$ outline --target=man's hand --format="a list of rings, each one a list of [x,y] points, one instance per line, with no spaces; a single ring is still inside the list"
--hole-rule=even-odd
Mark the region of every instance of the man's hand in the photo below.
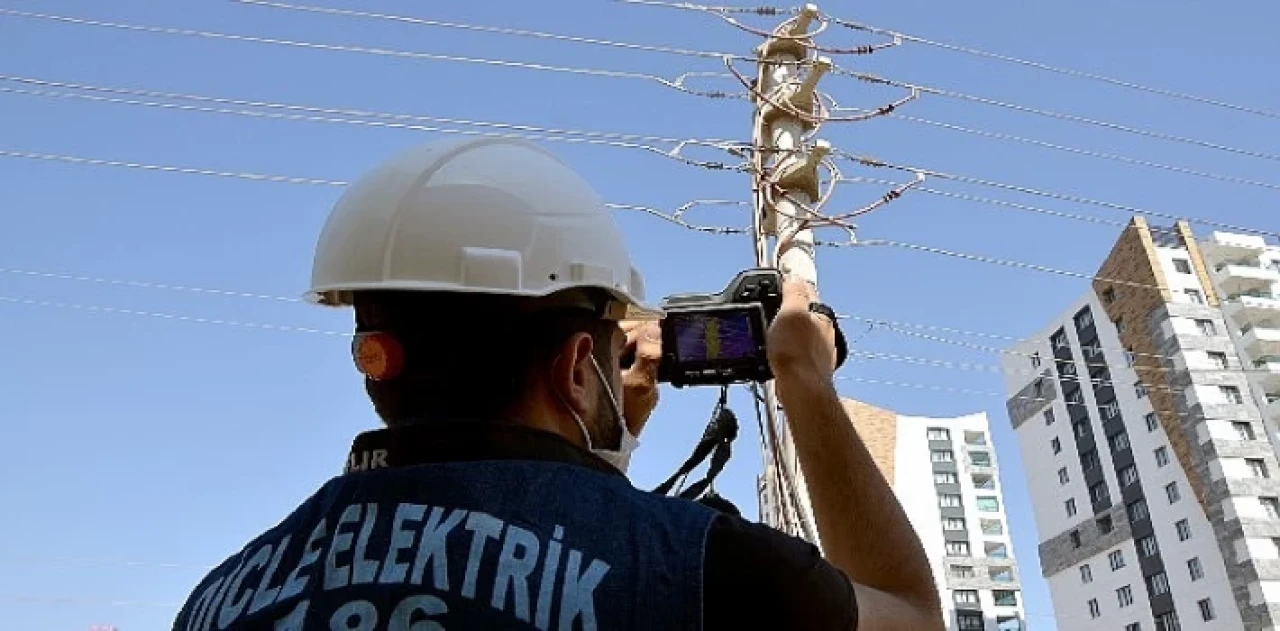
[[[837,358],[834,323],[824,316],[809,311],[809,305],[816,300],[816,292],[810,284],[802,280],[786,279],[783,285],[783,303],[767,333],[766,344],[770,366],[782,384],[792,379],[804,379],[823,384],[830,383],[833,377]]]
[[[661,354],[661,334],[659,322],[654,321],[624,321],[619,324],[626,336],[626,343],[622,355],[634,354],[635,359],[631,366],[622,372],[622,392],[623,412],[632,435],[639,436],[659,400],[659,390],[657,382],[657,375]]]

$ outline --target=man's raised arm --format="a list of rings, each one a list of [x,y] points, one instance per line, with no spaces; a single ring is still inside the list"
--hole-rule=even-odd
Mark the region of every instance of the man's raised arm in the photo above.
[[[853,583],[858,603],[860,631],[929,631],[945,629],[938,594],[927,556],[906,515],[841,404],[833,382],[834,363],[834,331],[831,321],[808,310],[812,293],[803,282],[787,282],[783,307],[770,329],[768,341],[771,365],[803,472],[826,560],[846,573]]]

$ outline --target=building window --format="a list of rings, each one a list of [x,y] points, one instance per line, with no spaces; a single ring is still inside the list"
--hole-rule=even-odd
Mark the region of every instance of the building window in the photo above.
[[[971,556],[970,547],[968,541],[948,541],[945,546],[946,551],[949,556],[961,556],[966,557]]]
[[[1004,533],[1003,522],[998,519],[981,519],[980,524],[981,532],[985,535],[1000,535]]]
[[[1007,544],[1000,542],[991,542],[989,541],[984,543],[985,555],[990,558],[1003,559],[1008,558],[1008,548]]]
[[[994,605],[999,606],[1008,606],[1012,607],[1018,604],[1017,592],[1013,590],[992,590]]]
[[[1034,352],[1030,357],[1031,364],[1034,369],[1038,369],[1041,365],[1041,358],[1039,352]]]
[[[979,604],[979,599],[978,592],[975,590],[955,590],[953,593],[954,602],[960,604]]]
[[[957,627],[958,631],[984,631],[985,627],[985,622],[984,618],[981,614],[977,614],[965,612],[957,612]]]
[[[956,474],[952,472],[938,472],[934,474],[934,478],[935,484],[957,484],[958,480]]]
[[[944,530],[957,531],[962,531],[966,529],[966,524],[964,518],[945,518],[943,521],[943,526]]]
[[[1212,336],[1217,335],[1217,331],[1216,326],[1212,320],[1200,319],[1196,319],[1195,324],[1200,333],[1205,336]]]
[[[1228,359],[1226,353],[1212,351],[1208,351],[1207,355],[1210,361],[1216,368],[1224,370],[1228,368]]]
[[[1130,443],[1126,432],[1122,431],[1109,437],[1108,440],[1112,453],[1118,453],[1130,448]]]
[[[984,473],[974,473],[971,477],[975,489],[980,490],[995,490],[995,483],[992,475]]]
[[[1082,564],[1079,569],[1081,580],[1082,583],[1086,584],[1091,583],[1093,579],[1090,564]]]
[[[1003,583],[1013,582],[1013,572],[1012,567],[989,567],[989,578],[993,581]]]
[[[1245,459],[1246,465],[1253,477],[1262,478],[1269,478],[1269,472],[1264,460],[1260,459]]]
[[[1130,522],[1140,521],[1149,517],[1149,512],[1145,500],[1140,498],[1129,504],[1126,507]]]
[[[1139,382],[1134,385],[1135,392],[1135,396],[1140,399],[1145,398],[1148,394],[1148,390],[1146,385],[1140,382]]]
[[[1228,402],[1234,404],[1243,404],[1243,398],[1240,389],[1234,386],[1219,386],[1219,390],[1224,399]]]
[[[1155,619],[1156,631],[1181,631],[1180,623],[1175,610],[1158,616]]]
[[[1259,501],[1269,518],[1274,519],[1280,519],[1280,499],[1273,497],[1259,497]]]
[[[927,430],[928,440],[943,441],[950,441],[950,434],[948,429],[942,428],[930,428]]]
[[[1158,554],[1159,550],[1156,540],[1153,535],[1147,535],[1137,540],[1136,546],[1141,557],[1149,557]]]
[[[1141,631],[1140,623],[1136,622],[1131,623],[1125,625],[1124,631]]]
[[[1188,299],[1188,301],[1194,304],[1203,305],[1205,302],[1202,292],[1196,289],[1186,289],[1184,292]]]
[[[1068,517],[1072,517],[1076,515],[1077,511],[1076,502],[1075,504],[1074,497],[1065,501],[1064,505]]]
[[[1104,420],[1110,420],[1119,415],[1120,411],[1119,403],[1115,401],[1112,401],[1100,407],[1101,414]]]
[[[1180,500],[1180,492],[1176,480],[1175,482],[1171,482],[1165,486],[1165,490],[1168,501],[1171,504],[1175,503]]]
[[[1174,267],[1177,272],[1183,274],[1191,274],[1192,272],[1190,264],[1188,260],[1184,259],[1174,258],[1173,263]]]
[[[1109,534],[1113,529],[1113,521],[1111,515],[1105,515],[1096,519],[1096,524],[1101,534]]]
[[[1148,431],[1154,431],[1158,428],[1159,424],[1158,418],[1156,414],[1153,412],[1145,415],[1146,424]]]
[[[1122,487],[1131,485],[1138,480],[1138,474],[1136,468],[1132,465],[1126,465],[1119,473],[1119,479]]]
[[[931,450],[931,458],[932,462],[940,463],[945,462],[953,462],[953,453],[949,450]]]
[[[1100,465],[1096,449],[1091,449],[1080,455],[1083,470],[1088,471]]]
[[[1093,323],[1093,317],[1090,309],[1086,308],[1077,313],[1074,319],[1076,326],[1081,329],[1091,326]]]
[[[974,578],[976,575],[973,566],[963,565],[950,565],[950,576],[957,578]]]
[[[1126,564],[1122,550],[1114,550],[1108,554],[1108,560],[1112,571],[1115,571],[1124,568]]]
[[[956,508],[962,506],[961,500],[961,496],[957,494],[941,494],[939,497],[939,506],[943,508]]]
[[[996,616],[997,631],[1022,631],[1023,628],[1020,620],[1017,616],[1001,615]]]
[[[1051,346],[1055,349],[1063,349],[1069,347],[1067,336],[1065,331],[1060,331],[1051,337]]]
[[[1088,418],[1077,421],[1073,421],[1072,425],[1076,438],[1084,438],[1090,434],[1089,427]]]
[[[1073,548],[1077,548],[1081,547],[1082,543],[1080,534],[1078,530],[1070,532],[1069,538],[1073,546]]]
[[[1175,522],[1175,528],[1180,541],[1185,541],[1191,538],[1191,532],[1188,520],[1183,519]]]
[[[1250,422],[1234,421],[1236,422],[1232,422],[1232,426],[1239,440],[1245,441],[1256,440],[1256,435]]]
[[[1096,599],[1089,599],[1088,604],[1089,613],[1091,618],[1099,618],[1101,615],[1100,607]]]
[[[1044,414],[1045,426],[1051,425],[1056,421],[1054,413],[1052,409],[1045,409]]]
[[[1126,365],[1126,367],[1134,367],[1136,363],[1136,353],[1132,350],[1126,347],[1124,354]]]
[[[981,512],[1000,512],[999,500],[995,497],[984,497],[980,496],[976,498],[977,509]]]
[[[1125,332],[1125,321],[1121,318],[1116,318],[1113,322],[1118,335],[1123,335]]]
[[[1213,607],[1210,599],[1206,598],[1197,602],[1203,621],[1212,621],[1215,617]]]
[[[1104,303],[1109,304],[1113,303],[1115,301],[1116,295],[1114,288],[1107,287],[1101,294],[1101,297]]]
[[[991,460],[989,452],[979,451],[972,451],[970,454],[970,463],[975,466],[986,467],[991,467]]]
[[[1150,596],[1153,597],[1165,594],[1169,592],[1169,587],[1166,574],[1162,571],[1146,577],[1146,584]]]
[[[973,445],[986,445],[987,443],[986,434],[981,431],[966,431],[964,433],[964,439],[966,444]]]
[[[1119,607],[1123,608],[1133,604],[1133,594],[1130,586],[1126,585],[1116,590]]]
[[[1202,565],[1197,556],[1187,560],[1187,564],[1190,577],[1192,581],[1200,580],[1204,575]]]
[[[1158,467],[1166,466],[1169,463],[1169,459],[1166,447],[1162,446],[1155,449],[1154,452],[1155,460]]]
[[[1053,454],[1058,455],[1061,451],[1061,446],[1060,439],[1056,437],[1053,437],[1050,442],[1051,449]]]
[[[1089,491],[1092,503],[1097,504],[1109,501],[1109,492],[1105,482],[1105,481],[1090,485]]]
[[[1058,470],[1058,478],[1061,485],[1066,485],[1069,481],[1069,473],[1067,467],[1063,467]]]

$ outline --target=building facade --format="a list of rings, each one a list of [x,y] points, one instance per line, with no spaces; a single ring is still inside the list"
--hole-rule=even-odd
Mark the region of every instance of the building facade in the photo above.
[[[889,482],[927,552],[939,590],[949,631],[1023,631],[1025,619],[1019,575],[1012,548],[998,465],[985,413],[949,418],[911,417],[845,398],[844,406],[882,474]],[[762,510],[777,510],[773,504],[762,504]]]
[[[1051,587],[1059,628],[1113,628],[1127,631],[1272,630],[1280,623],[1280,481],[1271,477],[1276,468],[1274,395],[1280,391],[1280,366],[1280,304],[1274,297],[1280,278],[1280,252],[1255,238],[1216,233],[1198,242],[1184,221],[1170,228],[1153,228],[1138,217],[1123,231],[1090,289],[1040,333],[1008,350],[1003,360],[1010,418],[1020,443],[1040,541],[1041,570]]]

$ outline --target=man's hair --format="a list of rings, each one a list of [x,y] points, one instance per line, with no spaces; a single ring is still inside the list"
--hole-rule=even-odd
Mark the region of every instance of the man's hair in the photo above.
[[[389,425],[440,420],[506,421],[527,394],[535,374],[555,358],[556,350],[575,333],[589,333],[594,340],[594,356],[604,369],[614,360],[611,340],[617,324],[600,318],[599,313],[586,308],[552,307],[531,310],[532,299],[503,296],[424,292],[362,292],[355,295],[356,332],[380,331],[393,335],[405,349],[405,365],[401,376],[379,381],[366,379],[366,389],[379,416]],[[586,294],[591,303],[603,304],[603,295]]]

